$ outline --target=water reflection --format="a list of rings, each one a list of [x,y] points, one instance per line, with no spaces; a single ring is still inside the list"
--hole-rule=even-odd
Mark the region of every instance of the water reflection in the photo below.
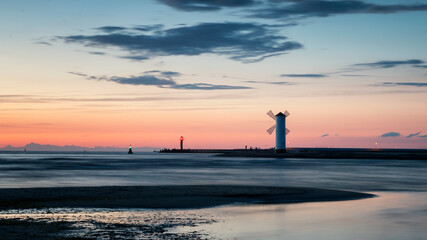
[[[208,235],[224,239],[299,239],[303,240],[314,239],[343,240],[377,239],[416,240],[424,239],[427,234],[427,193],[392,193],[376,192],[377,198],[351,201],[294,204],[284,205],[256,205],[224,207],[210,210],[223,217],[224,221],[220,221],[209,225],[200,226],[196,228],[184,227],[177,227],[176,232],[195,231],[206,231]]]

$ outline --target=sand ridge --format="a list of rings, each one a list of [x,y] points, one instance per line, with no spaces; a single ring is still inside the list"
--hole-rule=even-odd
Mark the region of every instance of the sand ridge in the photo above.
[[[236,203],[260,203],[264,204],[285,203],[296,203],[305,202],[349,200],[373,197],[375,195],[363,193],[347,191],[310,188],[259,186],[229,185],[168,185],[166,186],[113,186],[91,187],[66,187],[44,188],[26,188],[0,189],[0,209],[63,207],[104,208],[137,208],[170,209],[204,208]]]

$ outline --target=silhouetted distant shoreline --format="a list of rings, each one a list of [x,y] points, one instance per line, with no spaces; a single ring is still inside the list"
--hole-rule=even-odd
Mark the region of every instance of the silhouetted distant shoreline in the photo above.
[[[82,152],[86,151],[91,152],[128,152],[128,146],[122,148],[118,147],[105,147],[101,146],[89,147],[85,147],[73,145],[58,146],[58,145],[45,144],[33,143],[33,142],[20,147],[16,147],[9,145],[3,148],[0,148],[0,151],[21,152],[38,152],[42,151],[47,152],[51,151],[56,152]],[[160,149],[161,148],[149,147],[133,147],[133,150],[137,152],[152,152]]]

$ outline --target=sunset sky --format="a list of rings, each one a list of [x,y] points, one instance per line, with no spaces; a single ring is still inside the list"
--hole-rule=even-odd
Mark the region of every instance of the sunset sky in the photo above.
[[[0,0],[0,7],[0,148],[7,145],[22,146],[31,142],[56,145],[103,146],[125,147],[131,144],[138,147],[178,148],[180,135],[185,136],[185,148],[213,148],[274,147],[275,137],[265,132],[275,122],[265,114],[271,109],[274,113],[287,110],[291,115],[287,118],[288,136],[288,147],[342,147],[427,148],[427,0],[342,0],[125,0],[50,0]]]

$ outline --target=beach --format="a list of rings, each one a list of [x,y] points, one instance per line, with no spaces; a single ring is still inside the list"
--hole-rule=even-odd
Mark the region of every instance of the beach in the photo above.
[[[169,209],[198,208],[212,207],[229,204],[242,203],[276,204],[283,203],[292,203],[322,201],[331,201],[348,200],[365,198],[375,196],[370,194],[347,191],[329,190],[325,189],[259,186],[219,185],[190,185],[184,186],[120,186],[86,187],[46,188],[0,189],[0,209],[51,208],[136,208]]]
[[[224,185],[182,185],[180,186],[121,186],[87,187],[35,188],[0,189],[0,208],[5,212],[15,209],[25,210],[30,208],[29,215],[44,217],[20,219],[14,217],[13,212],[0,220],[1,235],[3,239],[23,239],[28,236],[34,239],[55,239],[61,236],[67,239],[65,232],[73,230],[79,224],[87,227],[89,223],[98,232],[105,233],[107,228],[113,228],[115,232],[121,232],[130,239],[148,237],[167,239],[171,238],[194,239],[203,238],[199,234],[173,234],[165,232],[167,228],[199,225],[212,223],[216,220],[198,215],[192,217],[187,215],[182,209],[197,209],[236,204],[242,205],[253,204],[275,204],[351,200],[374,197],[375,195],[355,192],[308,188]],[[124,209],[131,209],[131,213],[125,210],[125,217],[134,217],[139,214],[134,209],[159,209],[162,216],[148,212],[141,216],[148,219],[142,223],[127,221],[123,223],[104,222],[94,216],[101,213],[95,209],[104,210],[102,219],[111,217],[111,213],[118,209],[122,210],[113,214],[115,219],[122,214]],[[82,213],[73,209],[85,209],[83,215],[91,215],[90,221],[84,218],[69,218],[70,214]],[[51,218],[56,214],[63,214],[68,213],[67,217]],[[181,213],[168,212],[176,209],[181,210]],[[102,237],[98,234],[90,235],[95,238]]]
[[[361,235],[365,239],[398,239],[421,240],[427,233],[423,225],[427,220],[426,166],[424,160],[380,159],[365,159],[285,158],[281,159],[234,156],[228,157],[195,153],[135,153],[130,156],[125,153],[53,153],[0,153],[0,227],[1,239],[253,239],[340,239],[359,240]]]

